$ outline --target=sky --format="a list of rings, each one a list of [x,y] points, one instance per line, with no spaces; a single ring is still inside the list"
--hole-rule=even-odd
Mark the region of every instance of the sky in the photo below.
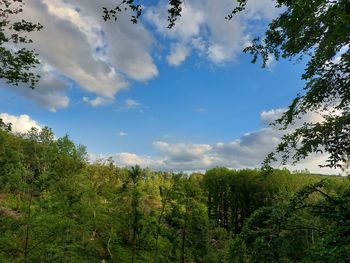
[[[39,54],[40,64],[35,71],[42,76],[34,91],[23,85],[16,87],[0,83],[0,118],[13,124],[14,132],[24,132],[33,127],[49,126],[58,137],[68,134],[73,141],[86,146],[91,160],[110,157],[120,166],[129,166],[137,164],[157,170],[178,171],[202,171],[219,165],[235,169],[259,167],[265,156],[277,146],[283,133],[268,124],[280,116],[298,92],[302,92],[303,83],[300,79],[304,66],[303,62],[270,59],[266,68],[251,63],[251,55],[241,52],[257,36],[262,36],[267,24],[281,12],[271,0],[251,0],[246,10],[229,21],[224,18],[234,7],[231,0],[193,0],[185,2],[181,18],[171,30],[167,28],[167,1],[149,1],[150,5],[144,6],[142,17],[137,25],[130,23],[130,13],[126,12],[120,14],[117,21],[102,21],[102,6],[112,7],[119,1],[113,0],[25,0],[24,12],[18,18],[41,23],[44,27],[42,31],[30,34],[33,41],[31,47]],[[338,170],[322,169],[317,165],[324,163],[326,155],[314,154],[296,166],[286,165],[291,170],[307,169],[314,173],[337,174]],[[319,121],[321,117],[310,112],[299,121]]]

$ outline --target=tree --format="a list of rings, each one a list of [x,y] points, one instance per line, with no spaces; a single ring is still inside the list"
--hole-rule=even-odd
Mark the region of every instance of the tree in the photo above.
[[[137,237],[139,229],[139,224],[141,213],[140,215],[139,206],[139,199],[140,199],[138,190],[137,189],[137,184],[139,180],[142,175],[142,169],[138,166],[133,166],[135,167],[131,167],[131,169],[129,172],[129,176],[132,182],[132,200],[131,204],[132,208],[132,253],[131,262],[133,263],[135,260],[137,243]]]
[[[331,187],[333,178],[329,178],[303,187],[295,193],[292,199],[269,206],[260,207],[246,220],[242,232],[238,235],[234,237],[230,251],[232,262],[348,262],[350,258],[349,248],[349,244],[350,239],[348,234],[350,225],[346,219],[349,215],[349,188],[343,181],[336,193],[332,193],[335,189]],[[236,258],[238,254],[241,258]],[[242,261],[243,258],[247,259]]]
[[[24,83],[28,84],[30,88],[34,88],[40,77],[32,71],[39,62],[35,50],[32,50],[22,47],[33,42],[33,41],[24,34],[36,31],[40,31],[43,26],[39,23],[34,23],[24,20],[17,21],[15,16],[23,12],[23,0],[0,0],[0,78],[6,80],[6,83],[18,86],[20,83]]]
[[[305,123],[282,138],[282,142],[278,145],[276,153],[281,153],[283,165],[291,157],[294,163],[314,152],[320,151],[330,154],[324,166],[335,168],[341,167],[346,161],[350,153],[350,84],[349,80],[350,68],[350,2],[345,0],[335,1],[329,0],[307,1],[296,1],[278,0],[277,7],[284,8],[284,12],[277,18],[270,23],[263,39],[256,38],[251,46],[243,50],[253,55],[253,64],[257,61],[258,57],[262,58],[263,67],[272,53],[277,60],[281,57],[292,59],[296,57],[301,59],[306,57],[307,63],[302,79],[306,82],[303,94],[298,94],[282,117],[273,124],[280,125],[281,129],[286,129],[292,125],[303,115],[310,111],[316,112],[324,116],[324,120],[319,123]],[[248,1],[241,0],[238,8],[234,12],[243,10]],[[270,154],[269,159],[274,160],[274,156]]]
[[[329,177],[306,174],[292,174],[286,170],[274,170],[268,177],[261,170],[230,170],[218,167],[210,170],[205,174],[175,174],[167,172],[155,172],[135,166],[130,169],[116,167],[111,159],[92,164],[87,161],[84,147],[75,144],[66,136],[56,139],[49,128],[33,129],[25,134],[12,134],[6,127],[0,127],[0,262],[131,262],[183,262],[349,262],[350,200],[350,179],[336,176]]]
[[[276,8],[281,9],[281,14],[269,24],[264,37],[254,39],[252,45],[244,49],[244,53],[250,53],[253,57],[252,63],[256,63],[260,57],[264,68],[272,54],[276,59],[285,58],[299,60],[303,59],[307,62],[304,74],[300,77],[305,81],[304,91],[296,96],[286,112],[274,124],[283,130],[294,125],[296,120],[300,119],[305,114],[310,111],[321,114],[324,118],[322,122],[316,123],[304,123],[283,137],[276,150],[281,156],[283,165],[291,158],[295,163],[314,152],[322,152],[330,154],[324,166],[335,168],[341,167],[350,154],[350,39],[350,2],[346,0],[314,0],[310,1],[296,0],[276,0]],[[134,0],[127,1],[123,0],[119,5],[112,9],[104,8],[104,19],[117,19],[117,13],[129,9],[133,11],[132,21],[136,23],[142,12],[142,7],[140,3],[136,5]],[[181,7],[184,1],[178,0],[169,0],[168,21],[168,28],[172,28],[181,13]],[[234,15],[244,10],[250,0],[237,0],[237,5],[226,17],[227,21],[232,19]],[[270,154],[267,159],[267,164],[276,159],[276,154]]]
[[[243,50],[253,55],[253,64],[257,61],[258,57],[262,58],[263,67],[272,53],[277,60],[281,57],[292,59],[296,57],[301,60],[306,57],[307,63],[302,79],[305,83],[304,92],[295,98],[285,113],[273,124],[278,125],[283,129],[290,127],[298,119],[309,111],[317,112],[323,116],[323,121],[316,123],[304,123],[293,131],[282,138],[282,142],[277,146],[277,153],[281,153],[282,163],[286,163],[290,157],[296,162],[314,152],[322,151],[329,154],[327,161],[323,166],[334,168],[340,168],[350,154],[350,52],[349,48],[350,40],[350,2],[346,0],[335,1],[329,0],[307,1],[296,1],[278,0],[277,7],[283,8],[284,12],[277,18],[270,23],[263,39],[256,38],[251,46]],[[239,6],[242,10],[248,1],[244,0],[239,1]],[[269,157],[274,160],[274,155]]]
[[[138,20],[142,13],[143,9],[141,3],[135,3],[138,1],[132,0],[122,0],[121,2],[112,8],[103,7],[103,18],[105,21],[113,19],[116,21],[118,20],[118,13],[125,11],[131,10],[133,14],[131,16],[131,22],[137,25],[138,21]],[[168,10],[168,23],[169,21],[168,28],[170,29],[174,26],[177,19],[181,15],[183,0],[169,0],[169,3],[170,7]]]

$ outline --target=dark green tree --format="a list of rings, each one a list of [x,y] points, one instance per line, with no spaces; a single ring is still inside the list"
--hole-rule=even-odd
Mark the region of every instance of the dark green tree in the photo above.
[[[143,10],[142,1],[128,0],[122,0],[120,3],[112,7],[103,7],[103,20],[107,21],[112,19],[116,21],[118,20],[118,13],[125,11],[131,11],[131,23],[137,24]],[[177,19],[181,15],[182,7],[183,0],[169,0],[168,19],[168,28],[170,29],[174,26]]]
[[[139,207],[139,203],[140,195],[137,186],[139,180],[142,175],[142,170],[139,166],[135,166],[130,169],[129,174],[132,184],[132,200],[131,204],[132,208],[132,252],[131,261],[132,263],[135,261],[137,244],[137,237],[139,230],[139,224],[141,213],[140,215]]]
[[[231,248],[231,252],[232,262],[346,262],[350,259],[349,246],[349,223],[346,219],[349,215],[349,208],[347,204],[349,201],[349,191],[345,183],[338,189],[339,193],[332,193],[330,188],[331,182],[327,179],[304,187],[298,191],[290,201],[276,204],[259,208],[246,220],[242,232],[234,238]]]
[[[323,122],[315,123],[304,123],[282,138],[282,142],[278,146],[276,152],[281,154],[282,163],[286,163],[291,157],[294,163],[314,152],[324,152],[330,154],[324,166],[335,168],[341,167],[350,154],[350,52],[349,48],[350,40],[350,2],[346,0],[335,1],[331,0],[304,1],[294,0],[278,0],[276,7],[281,9],[282,13],[270,23],[264,37],[255,39],[252,46],[247,47],[244,51],[253,55],[253,63],[262,57],[262,64],[264,68],[271,54],[277,59],[284,58],[302,60],[306,61],[306,67],[301,79],[305,81],[304,91],[298,94],[282,117],[274,123],[282,129],[286,129],[292,125],[305,114],[311,111],[321,114],[324,118]],[[236,13],[243,10],[250,0],[238,0],[239,6],[228,16],[228,20]],[[269,160],[273,160],[275,156],[271,155]]]

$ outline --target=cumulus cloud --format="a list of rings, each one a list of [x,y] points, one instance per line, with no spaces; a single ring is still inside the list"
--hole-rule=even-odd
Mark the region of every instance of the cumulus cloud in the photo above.
[[[157,76],[158,71],[150,54],[154,40],[151,35],[141,24],[136,25],[130,24],[129,14],[123,13],[117,23],[113,22],[108,23],[103,21],[101,14],[101,6],[114,4],[110,0],[103,3],[96,1],[73,0],[68,2],[64,0],[53,1],[49,0],[32,0],[26,2],[21,18],[41,23],[44,27],[41,32],[32,32],[30,36],[34,42],[30,47],[35,49],[39,55],[41,63],[49,66],[57,75],[62,76],[58,81],[51,75],[52,81],[45,81],[48,77],[46,72],[42,72],[39,68],[39,74],[43,76],[35,92],[19,92],[23,95],[52,110],[67,107],[70,99],[65,94],[65,88],[73,83],[84,91],[95,94],[96,98],[87,102],[93,106],[103,105],[108,99],[112,99],[120,91],[129,87],[129,80],[146,81]]]
[[[36,69],[35,73],[40,74],[40,80],[35,87],[35,89],[29,89],[27,84],[21,84],[17,86],[7,85],[3,82],[1,82],[0,86],[6,89],[10,90],[15,93],[22,97],[27,98],[43,106],[54,113],[58,109],[69,107],[70,99],[65,93],[69,86],[69,83],[61,76],[51,68],[44,64]]]
[[[283,113],[288,109],[285,108],[281,108],[277,109],[273,109],[266,111],[262,111],[260,115],[260,120],[263,125],[268,125],[275,121],[277,119],[281,117]]]
[[[29,131],[32,127],[39,129],[41,129],[41,125],[36,121],[32,119],[27,115],[25,114],[17,116],[8,114],[9,113],[1,113],[0,115],[0,119],[1,119],[6,123],[11,123],[12,125],[12,131],[16,133],[25,133]]]
[[[205,21],[206,17],[205,13],[201,10],[200,6],[193,3],[193,6],[186,3],[186,5],[182,5],[182,10],[181,17],[176,23],[174,27],[170,31],[167,27],[168,23],[167,18],[167,2],[160,1],[158,5],[150,8],[146,11],[145,15],[146,19],[154,25],[159,33],[172,39],[186,42],[193,37],[198,36],[201,31],[201,26]]]
[[[250,22],[253,21],[275,18],[280,11],[276,9],[274,1],[266,0],[255,0],[249,1],[246,10],[239,14],[235,15],[231,21],[225,20],[225,16],[227,16],[234,7],[231,0],[216,1],[206,0],[194,0],[190,2],[184,2],[182,6],[182,13],[175,26],[170,30],[166,29],[167,23],[167,9],[166,2],[162,1],[156,6],[147,10],[146,15],[147,21],[154,25],[159,33],[175,42],[177,49],[173,45],[170,49],[170,53],[167,57],[168,63],[170,58],[176,59],[176,65],[180,65],[186,58],[189,52],[184,52],[186,46],[188,50],[196,50],[199,55],[205,57],[215,64],[222,64],[230,61],[234,61],[243,48],[249,44],[252,37],[250,33],[256,33],[260,30]],[[271,60],[271,67],[273,61]]]
[[[295,127],[299,127],[300,126],[304,123],[315,123],[322,122],[324,119],[324,115],[329,113],[332,112],[333,114],[337,114],[340,112],[334,109],[329,109],[329,111],[319,113],[317,112],[308,112],[305,114],[301,116],[301,118],[295,120],[295,121],[291,127],[286,131],[289,131],[295,129]],[[274,109],[267,111],[262,111],[260,115],[261,124],[266,125],[273,123],[273,122],[281,117],[283,113],[287,111],[287,109],[285,108],[280,108],[278,109]]]
[[[190,169],[199,169],[202,167],[206,167],[211,164],[211,158],[208,154],[212,148],[210,145],[204,144],[183,144],[185,143],[170,144],[166,142],[160,141],[154,142],[154,147],[158,150],[163,158],[162,162],[163,166],[169,169],[173,169],[177,170],[180,166],[187,170]]]
[[[40,56],[41,63],[47,65],[52,68],[51,73],[39,71],[43,77],[35,92],[19,91],[20,95],[25,96],[46,107],[52,111],[69,106],[70,99],[67,95],[67,87],[76,86],[85,91],[93,94],[94,100],[87,96],[85,102],[93,106],[103,105],[114,98],[117,93],[128,88],[132,80],[145,82],[154,78],[158,75],[158,70],[152,58],[152,50],[156,41],[141,21],[136,25],[130,23],[130,13],[122,12],[118,17],[118,24],[113,21],[104,22],[101,16],[101,6],[111,7],[115,5],[114,0],[98,1],[74,0],[70,1],[60,0],[55,1],[47,0],[32,0],[27,2],[21,17],[33,21],[39,22],[45,26],[41,32],[32,32],[30,35],[34,42],[31,46]],[[167,29],[167,1],[161,1],[155,6],[146,6],[144,16],[146,21],[154,25],[157,32],[163,37],[171,41],[169,52],[165,57],[170,66],[180,66],[193,51],[215,64],[222,64],[229,61],[233,61],[251,39],[250,33],[255,31],[249,27],[249,21],[254,20],[270,19],[276,16],[278,11],[274,6],[274,2],[269,0],[251,0],[245,12],[234,17],[232,21],[227,21],[223,18],[234,8],[231,0],[216,1],[206,0],[194,0],[183,4],[182,15],[172,30]]]
[[[141,166],[142,167],[151,167],[157,169],[166,169],[164,168],[162,160],[158,160],[149,156],[140,156],[136,154],[132,153],[125,152],[121,153],[118,153],[110,155],[97,154],[89,154],[90,161],[94,161],[107,158],[112,157],[113,161],[119,166],[124,167],[128,167],[136,165],[136,164]]]
[[[260,167],[263,160],[269,152],[274,151],[285,131],[281,131],[267,125],[282,115],[285,109],[275,109],[261,112],[260,117],[262,128],[256,131],[247,133],[240,137],[229,142],[220,142],[213,144],[170,143],[165,141],[157,141],[153,143],[154,148],[159,153],[155,156],[141,156],[134,153],[119,153],[112,156],[118,165],[127,166],[138,164],[145,167],[149,167],[158,170],[189,171],[199,171],[211,168],[217,166],[222,166],[234,169],[251,168]],[[324,164],[327,156],[322,154],[311,154],[308,159],[303,160],[295,166],[287,165],[290,170],[301,170],[306,168],[312,172],[319,173],[338,174],[338,170],[318,167],[320,164]],[[317,114],[307,114],[302,118],[301,122],[315,122],[321,120]]]

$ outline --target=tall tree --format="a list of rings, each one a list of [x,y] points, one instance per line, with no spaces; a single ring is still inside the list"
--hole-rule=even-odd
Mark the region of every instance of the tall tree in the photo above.
[[[142,177],[142,169],[137,165],[133,167],[132,166],[129,172],[129,176],[131,180],[132,184],[132,199],[131,203],[132,211],[132,248],[131,263],[135,262],[135,259],[137,251],[136,252],[137,246],[137,237],[139,230],[140,213],[139,208],[139,204],[140,194],[137,188],[138,180],[139,182],[141,175]]]

